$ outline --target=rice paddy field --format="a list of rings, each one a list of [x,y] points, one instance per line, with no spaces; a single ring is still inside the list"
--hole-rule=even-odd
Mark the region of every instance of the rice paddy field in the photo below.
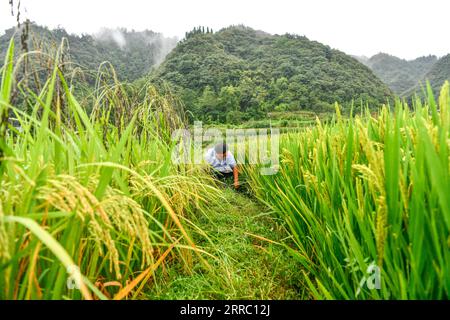
[[[450,111],[449,82],[444,84],[438,98],[428,89],[426,101],[416,99],[411,107],[399,100],[393,105],[382,105],[376,113],[365,111],[343,117],[338,104],[333,118],[281,135],[278,174],[262,176],[258,166],[240,166],[249,193],[245,195],[218,185],[200,166],[174,163],[171,157],[176,144],[171,139],[172,130],[186,126],[176,98],[158,93],[151,85],[137,86],[99,80],[94,93],[81,99],[75,95],[71,76],[64,74],[59,66],[61,49],[53,58],[51,72],[40,88],[34,91],[14,81],[23,60],[14,59],[14,45],[13,41],[1,70],[0,109],[0,299],[370,299],[448,299],[450,295]],[[11,103],[18,91],[32,108],[26,110]]]
[[[384,106],[377,116],[357,115],[351,119],[342,118],[337,107],[337,118],[333,124],[324,126],[319,122],[315,128],[299,133],[285,135],[281,141],[282,158],[280,172],[276,177],[260,176],[255,169],[250,170],[251,184],[258,198],[272,208],[287,225],[296,245],[293,254],[301,265],[312,296],[317,299],[448,299],[450,290],[450,237],[449,115],[449,82],[443,86],[438,103],[434,99],[432,92],[428,92],[429,100],[424,103],[417,100],[413,109],[398,101],[393,107]],[[370,265],[377,266],[379,272],[379,289],[365,290],[361,282]]]

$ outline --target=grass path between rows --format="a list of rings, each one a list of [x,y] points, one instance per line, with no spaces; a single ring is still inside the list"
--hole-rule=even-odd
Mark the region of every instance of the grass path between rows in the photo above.
[[[207,258],[208,262],[214,267],[209,271],[196,262],[192,271],[189,275],[181,266],[174,265],[164,271],[164,280],[154,285],[148,295],[148,299],[303,299],[304,297],[300,265],[289,255],[285,247],[258,238],[263,237],[277,242],[289,244],[290,240],[286,231],[276,220],[270,210],[250,198],[231,189],[224,189],[223,194],[224,198],[214,203],[210,203],[207,209],[203,212],[198,212],[195,223],[207,234],[209,241],[199,235],[195,237],[195,242],[206,251],[216,256],[219,259]]]

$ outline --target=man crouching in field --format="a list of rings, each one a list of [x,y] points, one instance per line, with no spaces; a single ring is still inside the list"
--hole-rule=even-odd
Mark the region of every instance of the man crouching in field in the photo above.
[[[226,143],[217,143],[214,148],[210,148],[205,154],[205,159],[208,164],[212,167],[213,171],[213,175],[218,179],[225,180],[230,177],[234,177],[234,187],[237,189],[239,186],[238,171],[235,159],[231,152],[228,149]]]

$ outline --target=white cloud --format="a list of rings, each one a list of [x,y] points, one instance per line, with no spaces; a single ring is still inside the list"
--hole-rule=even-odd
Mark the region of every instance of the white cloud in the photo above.
[[[76,1],[46,0],[22,0],[22,7],[28,11],[22,15],[53,28],[59,25],[74,33],[94,33],[103,27],[111,28],[122,27],[138,30],[148,29],[163,33],[168,36],[183,37],[184,32],[198,25],[209,26],[216,30],[229,25],[242,23],[251,27],[273,33],[297,33],[348,53],[369,56],[382,51],[404,58],[411,59],[421,55],[436,54],[440,56],[450,52],[450,41],[448,41],[448,15],[450,4],[449,0],[429,0],[425,1],[409,0],[296,0],[257,1],[235,0],[220,1],[214,0],[162,0],[156,1],[124,0],[80,0]],[[8,1],[2,0],[0,6],[0,30],[4,30],[15,23],[14,18],[10,17]]]

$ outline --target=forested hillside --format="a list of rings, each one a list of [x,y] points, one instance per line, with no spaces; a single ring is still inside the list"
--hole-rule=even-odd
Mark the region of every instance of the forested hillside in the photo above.
[[[93,83],[93,79],[89,79],[89,74],[95,75],[97,70],[102,62],[109,61],[113,65],[119,80],[124,81],[132,81],[140,78],[148,74],[152,67],[160,63],[168,52],[177,44],[177,38],[165,38],[162,34],[147,30],[140,32],[123,29],[104,29],[93,35],[84,34],[80,36],[68,33],[65,29],[60,28],[52,30],[30,22],[28,39],[26,43],[29,51],[38,50],[52,54],[53,49],[60,45],[62,38],[67,38],[69,46],[69,57],[65,58],[74,65],[80,66],[87,74],[87,78]],[[9,28],[0,38],[0,58],[2,62],[10,40],[15,34],[16,44],[20,46],[20,39],[22,31],[15,28]]]
[[[450,54],[449,54],[439,59],[435,64],[434,64],[432,68],[423,78],[421,82],[423,85],[427,81],[429,81],[431,86],[435,92],[439,92],[443,84],[446,80],[450,80]]]
[[[196,117],[204,120],[224,122],[236,122],[264,117],[269,112],[307,110],[322,111],[332,109],[335,100],[345,104],[353,100],[359,104],[361,100],[372,105],[384,103],[391,94],[390,89],[374,75],[370,69],[344,53],[299,35],[273,35],[242,26],[232,26],[214,33],[208,28],[197,28],[187,34],[156,71],[151,75],[154,81],[165,81],[174,85],[175,89],[181,96],[187,107]]]
[[[364,63],[384,82],[397,94],[401,95],[416,85],[434,65],[437,61],[437,57],[433,55],[416,58],[418,59],[408,61],[385,53],[380,53],[368,59],[360,59],[360,61]]]
[[[406,60],[390,55],[384,53],[380,53],[368,59],[364,57],[354,57],[365,64],[383,81],[397,94],[403,97],[411,97],[415,93],[422,94],[422,90],[428,80],[435,93],[438,93],[445,81],[450,79],[450,54],[439,59],[433,55],[421,57],[413,60]]]
[[[186,33],[185,38],[176,46],[176,40],[151,31],[136,32],[123,29],[104,29],[93,35],[71,35],[62,28],[53,30],[31,23],[27,43],[28,51],[39,50],[52,55],[63,38],[68,39],[68,47],[63,58],[68,69],[81,68],[88,85],[92,87],[95,82],[99,66],[105,61],[111,62],[119,81],[134,81],[148,78],[156,84],[166,83],[182,99],[191,118],[211,122],[241,123],[250,120],[264,119],[269,112],[291,112],[304,111],[325,112],[334,110],[334,102],[339,102],[348,107],[353,100],[358,106],[363,102],[375,107],[385,102],[388,97],[392,97],[392,91],[366,66],[344,53],[298,35],[273,35],[243,26],[232,26],[216,32],[208,28],[200,27]],[[4,56],[9,40],[14,34],[19,45],[22,32],[16,32],[16,28],[10,28],[0,39],[0,54]],[[44,79],[47,61],[33,62],[40,78]],[[91,90],[85,86],[85,93]]]

